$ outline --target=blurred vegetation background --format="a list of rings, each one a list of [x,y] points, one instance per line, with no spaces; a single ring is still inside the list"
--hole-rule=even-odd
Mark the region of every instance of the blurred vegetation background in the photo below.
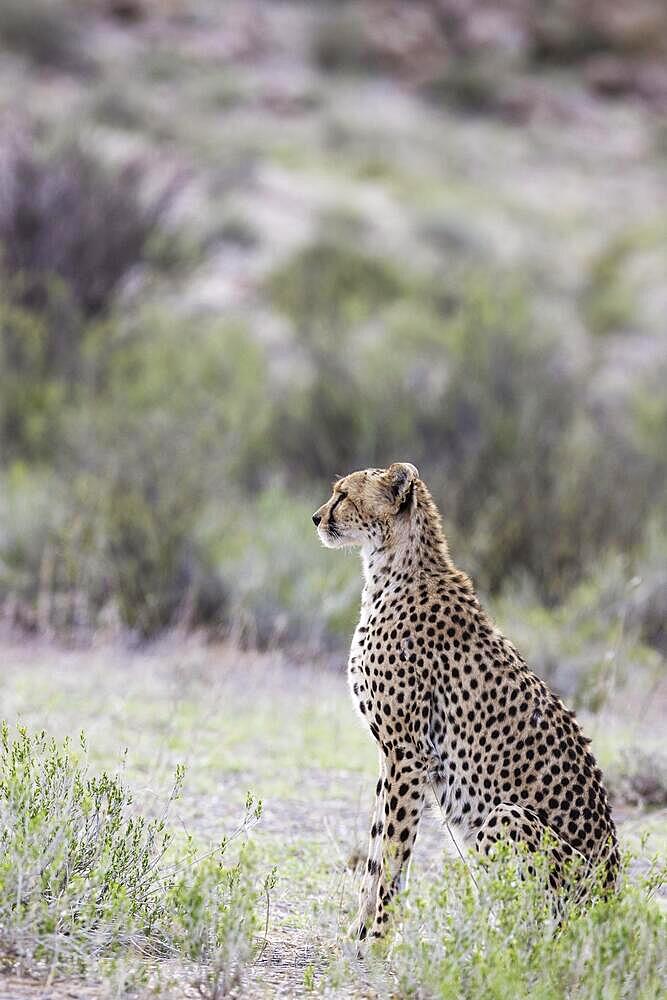
[[[452,550],[528,657],[556,686],[592,704],[640,664],[662,671],[667,650],[667,218],[667,11],[662,0],[586,0],[291,2],[188,0],[3,0],[0,10],[0,610],[5,629],[84,639],[99,634],[147,639],[169,629],[204,628],[250,645],[293,643],[336,653],[347,644],[358,604],[359,563],[320,551],[309,520],[336,474],[402,459],[416,462],[443,512]]]

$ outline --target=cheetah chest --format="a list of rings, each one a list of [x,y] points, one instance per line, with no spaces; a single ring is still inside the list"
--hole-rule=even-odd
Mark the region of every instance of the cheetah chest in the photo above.
[[[405,631],[399,622],[394,622],[390,612],[381,613],[383,609],[371,604],[365,607],[362,603],[362,614],[352,642],[348,663],[348,681],[355,708],[366,723],[375,739],[388,749],[394,746],[416,742],[417,733],[413,719],[419,714],[419,703],[423,696],[423,682],[417,678]]]

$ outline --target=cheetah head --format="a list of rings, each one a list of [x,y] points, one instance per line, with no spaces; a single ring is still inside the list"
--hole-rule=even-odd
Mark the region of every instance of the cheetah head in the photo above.
[[[354,472],[334,482],[332,497],[311,516],[319,537],[324,546],[332,548],[373,545],[383,542],[397,525],[408,520],[415,505],[414,488],[419,479],[419,473],[415,466],[409,463],[394,463],[386,469],[370,469]]]

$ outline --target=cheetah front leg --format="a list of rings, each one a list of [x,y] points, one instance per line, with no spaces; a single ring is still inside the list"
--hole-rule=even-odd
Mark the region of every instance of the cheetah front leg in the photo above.
[[[377,903],[377,894],[380,875],[382,853],[381,849],[384,820],[385,788],[386,771],[384,754],[380,753],[380,774],[376,788],[376,796],[370,833],[367,857],[360,890],[358,915],[350,930],[351,935],[359,941],[366,939],[368,928],[374,919]]]
[[[389,906],[396,893],[406,887],[410,861],[425,802],[425,780],[423,772],[415,768],[411,762],[388,759],[385,763],[382,793],[383,803],[383,815],[379,831],[376,825],[372,859],[376,866],[373,896],[374,906],[372,910],[368,899],[361,901],[365,919],[363,929],[360,921],[360,941],[368,934],[368,922],[371,916],[370,936],[375,939],[384,935],[389,918]]]

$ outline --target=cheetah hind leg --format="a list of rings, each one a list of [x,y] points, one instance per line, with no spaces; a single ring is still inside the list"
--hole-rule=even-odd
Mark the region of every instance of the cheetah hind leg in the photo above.
[[[567,863],[575,859],[586,861],[581,854],[564,841],[540,820],[536,814],[517,805],[502,802],[490,812],[476,836],[475,846],[480,854],[488,855],[496,844],[504,840],[517,844],[524,844],[529,852],[542,852],[546,855],[549,866],[549,885],[554,894],[559,894],[566,884],[565,872]],[[535,874],[535,868],[528,863],[527,870],[529,875]],[[555,896],[554,901],[557,911],[562,910]]]

